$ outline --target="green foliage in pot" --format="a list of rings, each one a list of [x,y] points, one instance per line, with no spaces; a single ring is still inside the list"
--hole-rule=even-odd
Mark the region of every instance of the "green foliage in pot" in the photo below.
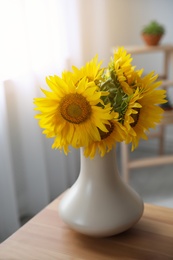
[[[156,21],[151,21],[148,25],[144,26],[143,31],[142,29],[142,34],[158,35],[163,35],[165,33],[165,29],[163,25],[160,24]]]

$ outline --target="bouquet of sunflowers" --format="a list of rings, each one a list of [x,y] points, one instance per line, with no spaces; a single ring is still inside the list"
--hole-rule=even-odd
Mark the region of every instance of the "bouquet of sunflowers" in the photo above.
[[[84,147],[84,156],[94,158],[97,151],[102,157],[113,148],[117,142],[121,142],[132,143],[132,151],[136,148],[141,138],[147,139],[146,132],[153,128],[161,121],[163,110],[159,105],[166,102],[165,98],[166,94],[164,90],[158,88],[162,83],[156,80],[158,76],[152,72],[142,77],[143,70],[137,70],[131,65],[132,59],[123,47],[119,47],[106,68],[101,68],[101,62],[98,63],[98,57],[96,56],[83,67],[79,69],[72,65],[72,71],[64,71],[61,77],[56,75],[47,77],[46,81],[51,91],[41,89],[45,96],[33,99],[37,109],[41,112],[35,116],[39,121],[40,127],[44,129],[43,133],[49,138],[54,138],[53,148],[63,149],[66,155],[69,151],[69,146],[76,148]]]

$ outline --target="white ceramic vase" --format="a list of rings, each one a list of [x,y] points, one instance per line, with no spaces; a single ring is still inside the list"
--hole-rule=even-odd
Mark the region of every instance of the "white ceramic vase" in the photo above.
[[[144,205],[142,200],[138,194],[120,178],[117,168],[115,148],[113,149],[103,157],[97,154],[93,159],[84,157],[82,147],[81,149],[81,167],[78,179],[76,181],[72,187],[67,191],[61,200],[59,206],[59,213],[62,220],[70,227],[74,230],[83,234],[91,236],[102,237],[115,235],[128,229],[138,222],[142,215]]]

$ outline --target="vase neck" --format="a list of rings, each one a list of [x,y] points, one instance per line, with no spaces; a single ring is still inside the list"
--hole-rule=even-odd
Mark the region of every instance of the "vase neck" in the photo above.
[[[93,159],[91,159],[88,157],[86,158],[83,153],[83,148],[80,149],[81,163],[81,173],[84,174],[90,175],[95,174],[95,175],[98,174],[100,178],[101,176],[109,173],[109,175],[117,175],[119,176],[117,168],[116,155],[116,148],[114,148],[109,152],[104,155],[106,156],[101,157],[97,152]]]

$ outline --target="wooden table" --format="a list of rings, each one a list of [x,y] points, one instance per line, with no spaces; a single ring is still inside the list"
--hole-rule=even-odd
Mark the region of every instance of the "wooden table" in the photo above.
[[[42,211],[10,237],[0,245],[0,260],[31,260],[52,260],[56,259],[70,260],[74,259],[78,260],[87,259],[91,260],[126,259],[137,259],[154,260],[173,259],[173,209],[146,204],[143,216],[139,222],[131,229],[121,234],[107,238],[92,238],[77,233],[69,229],[60,219],[57,212],[58,198],[50,204]]]

